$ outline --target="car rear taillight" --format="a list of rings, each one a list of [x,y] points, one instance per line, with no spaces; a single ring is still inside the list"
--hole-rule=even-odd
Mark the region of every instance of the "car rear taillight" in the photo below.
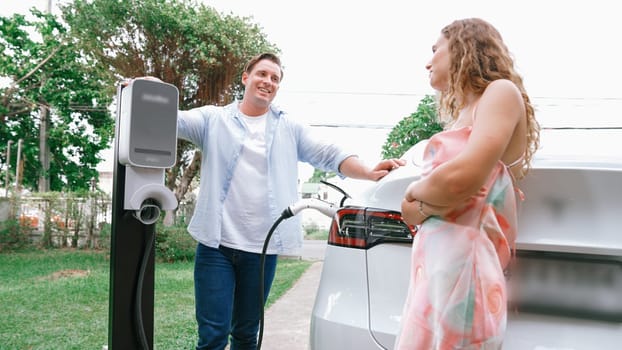
[[[359,207],[343,207],[337,211],[331,225],[327,244],[355,248],[366,249],[370,248],[381,243],[390,242],[410,243],[416,231],[415,227],[410,227],[404,222],[400,213],[395,211],[383,210]]]

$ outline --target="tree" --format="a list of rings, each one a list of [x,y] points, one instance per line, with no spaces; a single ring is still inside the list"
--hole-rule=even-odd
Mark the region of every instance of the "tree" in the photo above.
[[[241,72],[245,63],[251,56],[266,51],[279,52],[277,48],[269,43],[259,27],[248,19],[229,15],[222,15],[213,9],[189,0],[130,0],[126,1],[110,0],[77,0],[61,9],[65,18],[80,41],[81,49],[94,55],[98,61],[116,79],[141,76],[154,76],[176,86],[180,92],[180,109],[187,109],[207,104],[223,105],[242,95]],[[178,200],[182,199],[200,168],[201,155],[186,142],[180,141],[178,147],[177,164],[167,171],[166,186],[173,190]]]
[[[320,181],[324,181],[328,179],[337,175],[334,172],[326,171],[321,170],[317,168],[315,168],[313,173],[311,177],[308,180],[308,182],[313,183],[319,183]]]
[[[401,157],[407,150],[420,141],[429,138],[436,133],[443,129],[442,124],[438,121],[434,97],[430,95],[426,95],[420,102],[415,112],[401,120],[390,132],[385,143],[382,147],[382,155],[384,159]]]
[[[107,108],[111,102],[109,84],[99,68],[93,64],[92,58],[80,51],[76,50],[75,43],[67,34],[67,28],[52,15],[32,9],[33,20],[28,20],[22,15],[16,14],[9,18],[0,17],[0,77],[7,83],[0,88],[0,139],[15,141],[23,138],[23,185],[35,191],[41,176],[49,181],[49,189],[54,191],[88,189],[91,179],[99,177],[95,167],[100,160],[98,156],[99,151],[108,147],[112,136],[113,121]],[[39,113],[42,108],[48,111],[48,121],[49,125],[47,143],[51,155],[49,169],[45,170],[37,160],[39,153],[39,133],[41,122]],[[6,146],[3,142],[0,147],[4,155]],[[3,159],[4,164],[10,160]]]

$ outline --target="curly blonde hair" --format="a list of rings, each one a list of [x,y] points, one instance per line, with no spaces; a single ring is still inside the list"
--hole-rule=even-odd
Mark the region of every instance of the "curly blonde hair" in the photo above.
[[[439,97],[439,115],[451,123],[457,119],[460,110],[465,107],[465,101],[461,97],[470,92],[480,96],[491,82],[498,79],[507,79],[513,82],[519,89],[523,99],[527,117],[526,123],[527,129],[527,146],[522,164],[521,179],[529,171],[531,160],[539,145],[540,126],[535,118],[535,110],[524,87],[522,77],[515,71],[513,60],[499,32],[489,23],[479,18],[455,20],[440,31],[448,40],[451,64],[449,72],[449,86],[446,91],[442,91]]]

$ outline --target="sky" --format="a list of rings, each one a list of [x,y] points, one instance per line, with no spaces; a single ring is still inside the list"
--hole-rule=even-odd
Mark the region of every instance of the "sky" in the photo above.
[[[431,48],[439,36],[441,28],[457,18],[479,17],[488,21],[498,29],[514,58],[517,70],[523,77],[526,89],[536,106],[537,115],[544,126],[622,126],[622,47],[619,43],[622,26],[615,1],[606,0],[556,1],[529,0],[515,1],[489,0],[438,0],[423,2],[396,0],[325,0],[303,1],[268,0],[201,0],[222,13],[245,17],[258,24],[271,42],[280,48],[285,75],[275,102],[295,117],[312,125],[384,127],[385,131],[413,112],[424,95],[435,93],[428,85],[428,76],[425,66],[431,56]],[[49,0],[1,0],[0,15],[7,16],[14,12],[24,12],[33,5],[44,10]],[[363,153],[378,155],[379,140],[374,139]],[[335,137],[343,133],[332,128]]]
[[[240,16],[252,16],[264,29],[269,39],[282,49],[286,75],[280,93],[313,92],[339,94],[387,94],[406,95],[417,102],[423,94],[434,93],[429,86],[425,65],[431,57],[431,47],[438,37],[442,27],[455,19],[469,17],[481,17],[497,27],[514,57],[518,71],[523,75],[528,93],[535,99],[601,99],[622,98],[622,48],[619,44],[622,25],[614,2],[601,0],[585,1],[479,1],[441,0],[422,2],[395,0],[373,1],[324,0],[308,1],[280,1],[204,0],[203,2],[225,13],[229,11]]]
[[[622,25],[614,0],[558,1],[527,0],[517,1],[483,0],[439,0],[424,2],[397,0],[372,1],[344,0],[285,1],[281,0],[199,0],[222,13],[246,17],[261,27],[269,40],[280,48],[285,71],[285,77],[276,101],[293,114],[311,110],[316,114],[330,114],[330,118],[309,117],[312,122],[329,123],[338,117],[342,123],[392,124],[414,110],[422,96],[433,93],[429,86],[425,65],[431,56],[431,47],[438,37],[442,27],[455,19],[470,17],[480,17],[490,22],[499,30],[515,59],[516,66],[532,99],[541,104],[562,104],[577,100],[608,101],[622,99],[622,48],[619,44]],[[48,0],[3,0],[0,13],[5,16],[15,12],[25,12],[32,6],[45,10]],[[349,116],[350,109],[369,111],[362,120]],[[333,107],[340,102],[350,107]],[[335,113],[328,113],[325,109],[336,108]],[[59,0],[51,0],[55,6]]]
[[[431,47],[438,37],[442,27],[455,19],[469,17],[480,17],[490,22],[498,28],[514,57],[530,94],[539,97],[622,97],[622,90],[619,86],[622,70],[617,68],[622,59],[618,36],[622,31],[622,23],[612,1],[536,1],[530,0],[509,2],[496,0],[484,1],[439,0],[422,3],[399,0],[371,1],[339,1],[331,0],[299,1],[205,0],[202,2],[225,13],[229,11],[240,16],[252,16],[264,29],[269,39],[282,49],[286,73],[283,89],[298,91],[395,93],[420,95],[430,93],[425,66],[431,55]],[[576,79],[577,85],[568,83]]]

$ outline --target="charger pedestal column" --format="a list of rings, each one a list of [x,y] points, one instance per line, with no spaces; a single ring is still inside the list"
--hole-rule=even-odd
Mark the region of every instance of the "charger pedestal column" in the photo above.
[[[141,304],[142,326],[149,348],[153,350],[154,318],[154,302],[155,244],[147,248],[147,243],[155,233],[155,224],[145,225],[124,209],[123,204],[125,181],[125,166],[120,164],[115,158],[115,166],[113,184],[110,269],[109,326],[108,350],[141,349],[137,331],[135,298],[138,286],[139,276],[142,259],[145,253],[149,256],[142,280]]]
[[[117,107],[112,204],[109,307],[108,350],[153,349],[154,319],[155,229],[161,211],[174,209],[178,206],[175,196],[164,184],[165,169],[174,166],[176,158],[178,91],[173,85],[138,78],[126,86],[119,86],[117,93]]]

